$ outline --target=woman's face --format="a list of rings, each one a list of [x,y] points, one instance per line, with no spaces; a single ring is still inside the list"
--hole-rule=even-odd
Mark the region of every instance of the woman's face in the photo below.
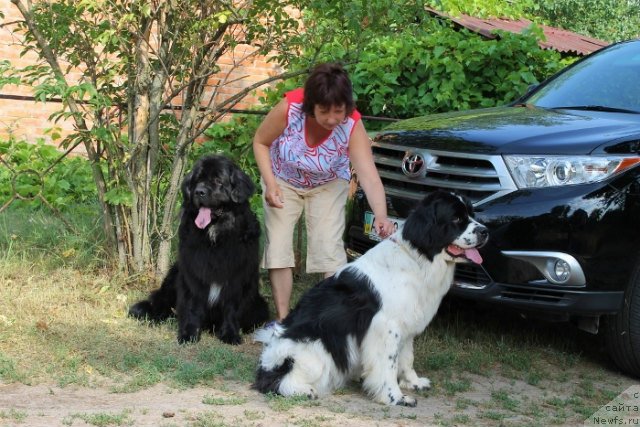
[[[332,130],[345,120],[346,116],[346,109],[345,105],[335,106],[336,105],[329,106],[317,105],[317,103],[314,107],[314,115],[315,119],[320,126],[328,130]]]

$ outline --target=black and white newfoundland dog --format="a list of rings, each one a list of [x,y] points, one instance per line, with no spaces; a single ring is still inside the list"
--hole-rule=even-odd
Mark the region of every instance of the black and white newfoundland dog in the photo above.
[[[471,204],[465,199],[447,192],[438,191],[426,196],[410,214],[401,228],[353,262],[340,269],[335,275],[320,282],[304,294],[297,305],[283,321],[281,325],[256,331],[254,339],[264,345],[253,387],[261,392],[285,395],[305,395],[312,398],[328,394],[340,387],[350,378],[361,379],[364,390],[376,401],[390,405],[416,406],[416,399],[404,394],[400,389],[423,390],[430,387],[430,380],[417,375],[413,367],[413,338],[423,332],[435,314],[443,297],[452,285],[455,263],[465,261],[481,263],[482,259],[477,249],[488,240],[488,229],[473,219]]]
[[[196,162],[192,170],[184,179],[182,185],[183,202],[179,232],[178,258],[164,279],[160,288],[152,292],[147,299],[136,303],[129,309],[129,315],[135,318],[161,322],[176,313],[179,326],[178,343],[197,342],[203,330],[213,332],[222,341],[229,344],[241,344],[241,331],[248,332],[267,321],[269,314],[268,305],[259,292],[259,247],[260,225],[249,204],[249,199],[256,189],[249,177],[229,159],[223,156],[213,155],[202,158]]]

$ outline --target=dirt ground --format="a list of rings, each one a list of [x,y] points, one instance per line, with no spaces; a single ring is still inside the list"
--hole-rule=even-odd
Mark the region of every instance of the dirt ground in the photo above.
[[[256,426],[304,426],[352,426],[356,427],[389,426],[472,425],[505,425],[540,424],[540,418],[516,414],[498,421],[479,415],[491,398],[491,390],[507,390],[509,394],[530,402],[543,401],[551,396],[568,397],[577,384],[565,383],[562,388],[533,386],[517,381],[497,377],[469,376],[472,385],[467,392],[459,393],[452,397],[432,395],[428,392],[419,397],[416,408],[389,407],[372,402],[355,387],[316,401],[296,402],[283,407],[257,392],[250,389],[247,384],[224,382],[208,388],[193,388],[180,390],[161,385],[133,393],[111,393],[108,388],[84,388],[73,386],[62,388],[56,386],[12,384],[0,385],[0,426],[32,426],[37,427],[107,425],[157,426],[161,427],[182,426]],[[457,402],[462,401],[474,403],[461,409]],[[581,425],[582,421],[574,420],[563,425]],[[104,417],[120,417],[110,420]]]
[[[272,409],[267,399],[259,393],[249,389],[246,385],[225,383],[220,389],[200,388],[177,390],[161,385],[131,394],[115,394],[101,388],[95,389],[38,385],[33,387],[19,384],[0,386],[0,408],[13,408],[16,412],[26,413],[27,417],[20,420],[4,420],[5,425],[44,427],[72,425],[77,426],[92,425],[73,415],[88,414],[121,414],[126,412],[132,426],[186,426],[190,425],[259,426],[287,426],[300,425],[369,427],[374,426],[422,426],[434,424],[434,413],[446,414],[454,403],[443,399],[420,397],[417,408],[388,407],[372,402],[355,390],[332,396],[313,402],[299,404],[285,410]],[[241,404],[213,405],[202,403],[207,396]],[[212,424],[196,424],[202,419],[210,419]]]

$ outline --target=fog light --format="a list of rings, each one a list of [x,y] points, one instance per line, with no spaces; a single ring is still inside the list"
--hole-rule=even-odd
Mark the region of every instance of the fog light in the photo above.
[[[586,279],[580,263],[571,255],[562,252],[544,251],[502,251],[503,255],[529,263],[537,269],[544,277],[546,281],[536,279],[529,282],[542,285],[548,284],[564,286],[581,287],[586,286]]]
[[[569,278],[571,274],[571,268],[568,262],[562,259],[555,259],[551,272],[557,282],[562,283],[566,282]]]

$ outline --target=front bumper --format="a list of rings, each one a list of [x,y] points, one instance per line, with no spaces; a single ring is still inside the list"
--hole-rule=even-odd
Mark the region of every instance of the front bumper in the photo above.
[[[622,306],[624,295],[623,290],[597,290],[585,288],[573,289],[569,287],[522,284],[513,284],[498,282],[491,277],[484,267],[468,263],[466,264],[457,264],[453,283],[449,294],[482,303],[495,304],[552,321],[567,321],[576,316],[597,316],[617,313]],[[351,226],[347,233],[347,254],[350,261],[358,257],[377,243],[366,236],[361,227]]]
[[[542,314],[552,320],[568,320],[573,316],[596,316],[606,314],[616,314],[623,304],[624,291],[602,291],[531,285],[517,285],[497,282],[491,279],[483,267],[470,264],[458,264],[456,268],[456,272],[450,294],[475,301],[501,305],[521,311]]]

